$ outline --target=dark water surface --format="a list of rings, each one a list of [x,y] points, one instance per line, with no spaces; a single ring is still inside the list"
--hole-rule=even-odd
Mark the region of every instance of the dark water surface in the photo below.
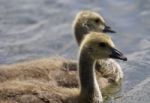
[[[88,9],[95,10],[103,15],[107,22],[111,27],[118,32],[115,34],[109,34],[112,36],[115,43],[117,47],[123,51],[128,57],[128,61],[126,62],[119,61],[123,69],[125,76],[121,90],[117,95],[119,98],[116,97],[116,95],[112,96],[108,103],[150,103],[150,32],[150,0],[83,0],[22,0],[0,0],[0,64],[9,63],[14,63],[18,61],[28,60],[29,59],[38,58],[57,55],[63,56],[69,58],[76,58],[77,52],[78,49],[74,39],[72,27],[72,22],[76,13],[83,9]]]

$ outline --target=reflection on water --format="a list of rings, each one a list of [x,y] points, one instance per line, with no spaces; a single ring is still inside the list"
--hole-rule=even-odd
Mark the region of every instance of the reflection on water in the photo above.
[[[95,10],[101,13],[105,18],[107,22],[111,27],[117,31],[117,34],[110,34],[118,47],[127,54],[128,58],[127,62],[119,62],[123,68],[125,75],[122,86],[117,99],[115,96],[111,96],[112,99],[106,102],[123,103],[149,103],[150,99],[150,88],[149,90],[150,84],[149,80],[150,74],[150,69],[149,71],[150,63],[150,38],[149,34],[150,26],[150,5],[150,0],[93,0],[62,0],[13,0],[14,1],[6,0],[0,0],[0,59],[0,63],[12,63],[23,60],[35,58],[46,57],[50,55],[60,55],[69,58],[76,58],[77,53],[77,49],[78,49],[73,36],[73,31],[71,27],[72,20],[77,12],[82,9],[90,9]]]
[[[121,93],[122,89],[122,81],[119,82],[119,83],[112,85],[111,85],[106,88],[102,89],[102,94],[104,99],[104,103],[108,103],[108,102],[112,103],[113,102],[117,99],[122,97]]]

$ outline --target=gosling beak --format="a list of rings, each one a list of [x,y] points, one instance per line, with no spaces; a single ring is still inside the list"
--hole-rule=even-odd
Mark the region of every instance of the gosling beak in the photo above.
[[[105,26],[103,32],[106,33],[117,33],[115,31],[111,29],[112,28],[106,25]]]
[[[112,55],[111,53],[110,58],[119,59],[125,61],[127,61],[127,57],[124,56],[123,53],[122,53],[116,49],[114,48],[110,49],[112,50]]]

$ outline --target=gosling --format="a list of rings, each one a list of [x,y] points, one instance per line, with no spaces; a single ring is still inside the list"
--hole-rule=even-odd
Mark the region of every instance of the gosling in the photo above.
[[[84,36],[88,34],[88,33],[92,31],[97,32],[102,32],[115,33],[115,31],[113,31],[110,27],[106,25],[105,21],[102,16],[97,13],[93,11],[83,11],[79,12],[76,16],[73,25],[74,23],[74,32],[76,40],[79,46],[80,46],[81,42],[84,38]],[[115,82],[116,83],[120,81],[123,77],[123,72],[120,66],[115,60],[111,59],[106,59],[104,60],[98,60],[96,64],[96,67],[95,67],[97,71],[98,75],[103,76],[106,81],[107,83],[108,81],[107,85],[104,85],[100,87],[103,88]]]
[[[96,78],[95,69],[95,65],[97,60],[105,59],[107,58],[111,58],[118,59],[126,61],[127,59],[121,52],[116,49],[111,39],[108,35],[101,33],[91,32],[90,34],[86,35],[80,46],[79,52],[78,67],[80,88],[70,88],[58,86],[50,86],[46,83],[43,83],[39,81],[11,81],[7,81],[3,83],[0,83],[0,99],[1,101],[6,103],[11,101],[12,99],[14,102],[33,103],[41,103],[45,102],[52,103],[101,103],[103,100],[101,92]]]

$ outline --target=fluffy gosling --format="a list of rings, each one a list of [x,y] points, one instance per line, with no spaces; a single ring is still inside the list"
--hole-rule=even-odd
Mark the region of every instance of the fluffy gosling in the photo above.
[[[8,100],[8,102],[12,100],[15,102],[30,103],[81,103],[101,103],[103,100],[96,77],[95,70],[95,64],[98,59],[114,58],[126,61],[127,59],[128,58],[124,57],[122,53],[116,49],[111,39],[108,35],[101,33],[91,32],[93,33],[88,34],[82,42],[79,51],[78,67],[80,88],[70,88],[53,85],[49,86],[49,83],[44,83],[38,80],[38,81],[31,80],[17,81],[8,81],[1,83],[0,84],[0,101],[7,103]],[[30,68],[30,71],[35,67],[37,66],[33,64]],[[46,70],[48,74],[48,70],[44,69]],[[38,66],[36,69],[37,69],[38,72]],[[54,69],[56,68],[52,68],[50,69]],[[50,76],[54,74],[49,75]],[[49,68],[51,67],[50,65]]]
[[[76,16],[73,25],[74,23],[74,32],[76,40],[79,46],[82,40],[83,40],[85,35],[86,35],[90,32],[92,31],[97,32],[102,32],[115,33],[115,31],[113,31],[110,27],[106,25],[105,21],[101,15],[93,11],[85,11],[87,10],[79,12]],[[103,60],[98,60],[96,64],[96,68],[98,75],[100,75],[100,80],[98,81],[101,81],[102,76],[107,83],[104,83],[108,85],[102,85],[101,88],[103,88],[111,84],[119,82],[120,79],[123,78],[123,72],[120,66],[115,60],[111,59],[107,59]],[[97,76],[98,77],[99,79],[99,76]],[[100,84],[102,84],[101,82]]]

